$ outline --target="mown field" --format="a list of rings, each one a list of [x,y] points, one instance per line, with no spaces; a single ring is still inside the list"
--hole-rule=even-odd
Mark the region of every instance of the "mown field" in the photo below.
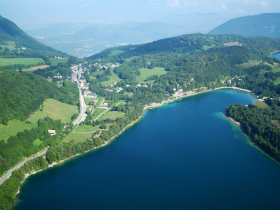
[[[82,142],[84,142],[86,139],[90,139],[92,135],[92,133],[69,133],[63,140],[62,142],[68,143],[72,140],[74,140],[75,143]]]
[[[7,125],[0,124],[0,141],[2,140],[6,141],[8,140],[10,136],[14,136],[15,135],[19,132],[23,132],[25,129],[29,130],[33,128],[33,127],[37,127],[37,123],[31,124],[27,124],[23,121],[18,120],[14,119],[15,120],[10,120]]]
[[[108,112],[107,112],[99,118],[101,120],[109,118],[109,119],[114,120],[117,118],[121,118],[125,117],[125,113],[124,112],[114,111],[110,111]]]
[[[78,113],[78,109],[77,106],[69,105],[58,101],[53,99],[49,99],[45,100],[42,106],[42,111],[39,110],[32,114],[28,120],[32,123],[36,123],[38,120],[48,116],[54,120],[61,119],[62,123],[67,123],[71,122],[71,117],[76,113]]]
[[[111,80],[103,82],[102,81],[102,85],[105,86],[109,86],[115,83],[116,82],[118,82],[122,80],[117,76],[119,75],[117,75],[112,71],[111,70],[112,75],[107,77]]]
[[[58,59],[50,58],[50,61],[53,66],[56,66],[60,63],[66,63],[68,60],[68,58],[64,58]]]
[[[35,65],[39,63],[45,63],[45,61],[41,58],[0,58],[0,66],[14,65],[17,64],[31,65]]]
[[[165,69],[161,67],[156,67],[152,69],[144,68],[139,69],[139,70],[141,74],[141,75],[136,77],[136,81],[138,81],[138,83],[149,83],[149,84],[154,82],[154,80],[153,80],[146,82],[145,80],[149,77],[154,75],[158,75],[158,76],[162,75],[167,74],[167,71],[163,70]]]
[[[119,55],[125,52],[124,50],[115,50],[111,52],[108,56],[110,57],[114,56]]]
[[[10,136],[13,136],[20,132],[24,131],[25,129],[29,130],[34,127],[37,127],[37,122],[38,120],[48,116],[54,120],[61,119],[62,123],[67,123],[71,122],[71,117],[76,113],[78,113],[78,108],[75,106],[62,103],[53,99],[47,99],[43,104],[42,109],[43,107],[43,111],[38,110],[31,115],[27,121],[28,121],[32,124],[27,124],[26,121],[22,121],[14,119],[15,120],[10,120],[7,125],[0,124],[0,141],[2,140],[7,141]]]

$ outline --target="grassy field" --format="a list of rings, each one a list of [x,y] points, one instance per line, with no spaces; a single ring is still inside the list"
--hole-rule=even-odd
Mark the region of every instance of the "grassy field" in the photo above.
[[[244,69],[249,68],[250,68],[254,66],[259,64],[260,62],[256,60],[252,60],[246,63],[235,65],[242,68],[246,68]]]
[[[45,63],[43,59],[41,58],[0,58],[0,66],[14,65],[16,64],[33,65],[38,63],[41,62],[41,63]]]
[[[136,81],[138,81],[138,83],[152,83],[155,81],[151,81],[145,82],[144,80],[149,77],[154,75],[158,75],[158,76],[162,75],[167,74],[167,71],[163,70],[165,69],[161,67],[157,67],[152,69],[144,68],[139,69],[139,70],[141,74],[141,75],[136,77]]]
[[[260,71],[260,74],[264,74],[270,72],[277,73],[275,72],[280,72],[280,68],[275,68],[271,71],[268,70],[264,70],[264,69]]]
[[[104,99],[105,101],[105,98],[103,97],[100,97],[96,99],[99,99],[98,104],[97,102],[96,107],[99,107],[101,104]]]
[[[136,58],[141,57],[139,56],[133,56],[124,60],[129,61],[130,61]]]
[[[280,83],[280,77],[278,77],[276,81],[272,82],[276,85],[279,85]]]
[[[17,49],[15,47],[15,42],[13,41],[7,41],[6,43],[7,45],[0,45],[1,46],[2,46],[3,50],[2,50],[3,52],[5,47],[6,47],[10,49],[11,50]]]
[[[69,105],[58,101],[53,99],[48,99],[44,101],[43,106],[43,111],[38,110],[33,114],[32,114],[28,120],[32,123],[36,123],[38,120],[48,116],[54,120],[61,119],[62,123],[66,123],[71,122],[71,116],[72,118],[73,114],[78,113],[78,109],[77,106]]]
[[[125,52],[124,50],[115,50],[113,51],[108,55],[109,57],[119,55]]]
[[[51,58],[50,57],[50,61],[53,66],[56,66],[60,63],[66,63],[68,60],[68,58],[57,59]]]
[[[204,50],[208,50],[216,46],[217,45],[212,44],[214,45],[208,46],[209,45],[204,45],[203,48]]]
[[[124,112],[114,111],[110,111],[106,113],[104,115],[98,119],[102,119],[100,120],[104,119],[108,119],[107,118],[114,120],[117,118],[121,118],[125,117],[125,113]]]
[[[75,143],[82,142],[83,142],[87,139],[90,139],[92,135],[92,133],[71,133],[69,134],[64,138],[62,142],[68,143],[72,140],[74,140]]]
[[[92,113],[93,119],[97,119],[95,118],[98,117],[98,116],[106,111],[107,111],[107,109],[99,108],[95,108],[93,114]]]
[[[118,104],[123,104],[127,103],[123,100],[120,100],[116,102],[113,104],[109,106],[112,107],[113,107],[117,105],[117,104],[120,105]]]
[[[113,84],[113,83],[121,81],[121,79],[112,71],[111,70],[112,75],[107,77],[111,80],[103,82],[102,83],[103,86],[108,86]]]
[[[43,143],[44,142],[39,139],[36,139],[33,143],[33,145],[37,146],[41,146],[39,145]]]
[[[254,105],[255,105],[260,108],[268,108],[268,105],[264,102],[260,101],[256,101]]]
[[[75,131],[76,132],[94,132],[99,131],[99,127],[101,126],[98,125],[93,127],[92,125],[79,125]]]
[[[26,129],[29,130],[33,128],[33,127],[37,127],[37,123],[31,124],[27,124],[24,122],[19,120],[13,119],[15,120],[10,120],[7,125],[0,124],[0,140],[2,140],[7,141],[10,136],[15,136],[18,132],[22,132]]]
[[[85,102],[88,106],[93,100],[100,100],[98,98],[84,98],[85,100]],[[100,101],[96,102],[98,103]]]

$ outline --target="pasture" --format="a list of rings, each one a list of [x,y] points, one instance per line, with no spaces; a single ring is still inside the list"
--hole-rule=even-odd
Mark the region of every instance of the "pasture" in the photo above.
[[[144,68],[139,69],[140,73],[141,73],[141,75],[136,77],[136,81],[141,84],[142,83],[149,83],[149,84],[154,82],[154,80],[151,80],[146,82],[145,80],[149,77],[154,75],[158,75],[158,76],[162,75],[167,74],[167,71],[163,70],[165,69],[161,67],[156,67],[152,69]]]
[[[45,63],[45,61],[41,58],[0,58],[0,66],[15,65],[15,64],[32,65],[37,65],[39,63]]]
[[[39,119],[42,119],[47,116],[55,120],[60,119],[61,119],[62,123],[70,123],[71,121],[71,117],[76,113],[78,113],[78,109],[77,106],[66,104],[53,99],[49,99],[45,100],[42,106],[43,111],[38,110],[33,114],[32,114],[28,120],[32,123],[36,123]]]

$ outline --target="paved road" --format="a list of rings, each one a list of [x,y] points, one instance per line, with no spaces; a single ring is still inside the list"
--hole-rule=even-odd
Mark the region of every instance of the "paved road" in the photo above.
[[[87,107],[85,103],[81,88],[79,86],[80,104],[80,113],[78,117],[73,121],[73,124],[74,126],[81,123],[81,122],[85,120],[86,114],[85,114]]]
[[[14,171],[20,168],[21,167],[27,162],[31,160],[40,156],[45,155],[49,148],[47,148],[41,152],[37,153],[38,154],[31,156],[33,157],[28,158],[20,163],[16,166],[8,171],[0,180],[0,185],[5,181],[12,175],[13,171]]]

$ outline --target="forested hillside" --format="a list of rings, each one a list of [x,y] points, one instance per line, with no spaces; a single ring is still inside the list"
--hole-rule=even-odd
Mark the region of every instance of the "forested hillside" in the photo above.
[[[16,24],[9,20],[0,16],[0,45],[4,44],[8,41],[12,41],[16,43],[16,47],[19,48],[23,47],[34,50],[34,51],[38,53],[39,52],[43,53],[44,52],[54,52],[58,53],[55,50],[40,43],[28,35],[17,26]]]
[[[66,80],[61,88],[58,87],[56,83],[52,83],[41,77],[31,73],[22,73],[11,71],[5,71],[0,74],[0,87],[1,85],[0,94],[0,123],[7,124],[9,120],[14,119],[24,120],[41,105],[46,98],[53,98],[65,103],[73,104],[78,105],[78,90],[75,84],[74,84]]]
[[[255,38],[250,38],[234,35],[214,35],[193,34],[191,35],[185,35],[158,41],[142,45],[136,45],[117,48],[111,48],[106,50],[101,53],[87,59],[93,62],[98,62],[100,58],[103,63],[109,62],[116,63],[121,63],[121,65],[113,70],[126,84],[138,82],[134,79],[140,74],[139,69],[143,67],[151,69],[155,67],[164,67],[168,73],[158,78],[154,83],[154,87],[159,87],[164,91],[168,91],[172,92],[178,83],[182,89],[190,89],[202,87],[212,87],[212,82],[220,82],[228,76],[244,75],[244,68],[237,65],[253,60],[263,60],[267,59],[270,53],[280,48],[280,40],[263,37]],[[226,43],[234,43],[238,41],[243,46],[225,46]],[[114,56],[110,55],[116,51],[121,51],[121,54]],[[188,84],[192,78],[194,83]]]
[[[280,38],[280,13],[265,13],[267,14],[263,14],[251,16],[240,17],[230,20],[226,22],[214,29],[209,32],[209,34],[236,34],[244,36],[263,36],[275,38]]]
[[[147,104],[154,102],[158,102],[178,91],[178,89],[185,91],[193,91],[210,90],[218,87],[233,86],[248,89],[255,93],[260,98],[266,97],[278,99],[280,95],[280,60],[270,57],[271,53],[280,49],[280,40],[266,37],[245,37],[237,35],[214,35],[192,34],[162,40],[142,45],[135,45],[108,49],[98,54],[87,59],[92,63],[120,63],[118,67],[114,68],[114,72],[119,78],[118,86],[123,86],[123,93],[133,93],[128,99],[136,103]],[[226,111],[228,115],[240,122],[244,131],[259,147],[272,156],[279,159],[279,147],[280,143],[279,134],[279,118],[278,105],[270,101],[266,101],[267,104],[265,109],[255,107],[253,105],[248,107],[242,106],[233,106]],[[93,84],[89,87],[105,97],[115,98],[119,99],[120,95],[103,91],[106,88],[102,84],[110,78],[112,74],[108,69],[102,74],[98,74],[95,79],[87,78]],[[143,68],[150,69],[151,75],[156,66],[158,68],[163,67],[167,73],[159,76],[155,75],[148,77],[145,81],[141,83],[142,87],[135,87],[141,74]],[[90,70],[94,73],[97,69],[94,65]]]

